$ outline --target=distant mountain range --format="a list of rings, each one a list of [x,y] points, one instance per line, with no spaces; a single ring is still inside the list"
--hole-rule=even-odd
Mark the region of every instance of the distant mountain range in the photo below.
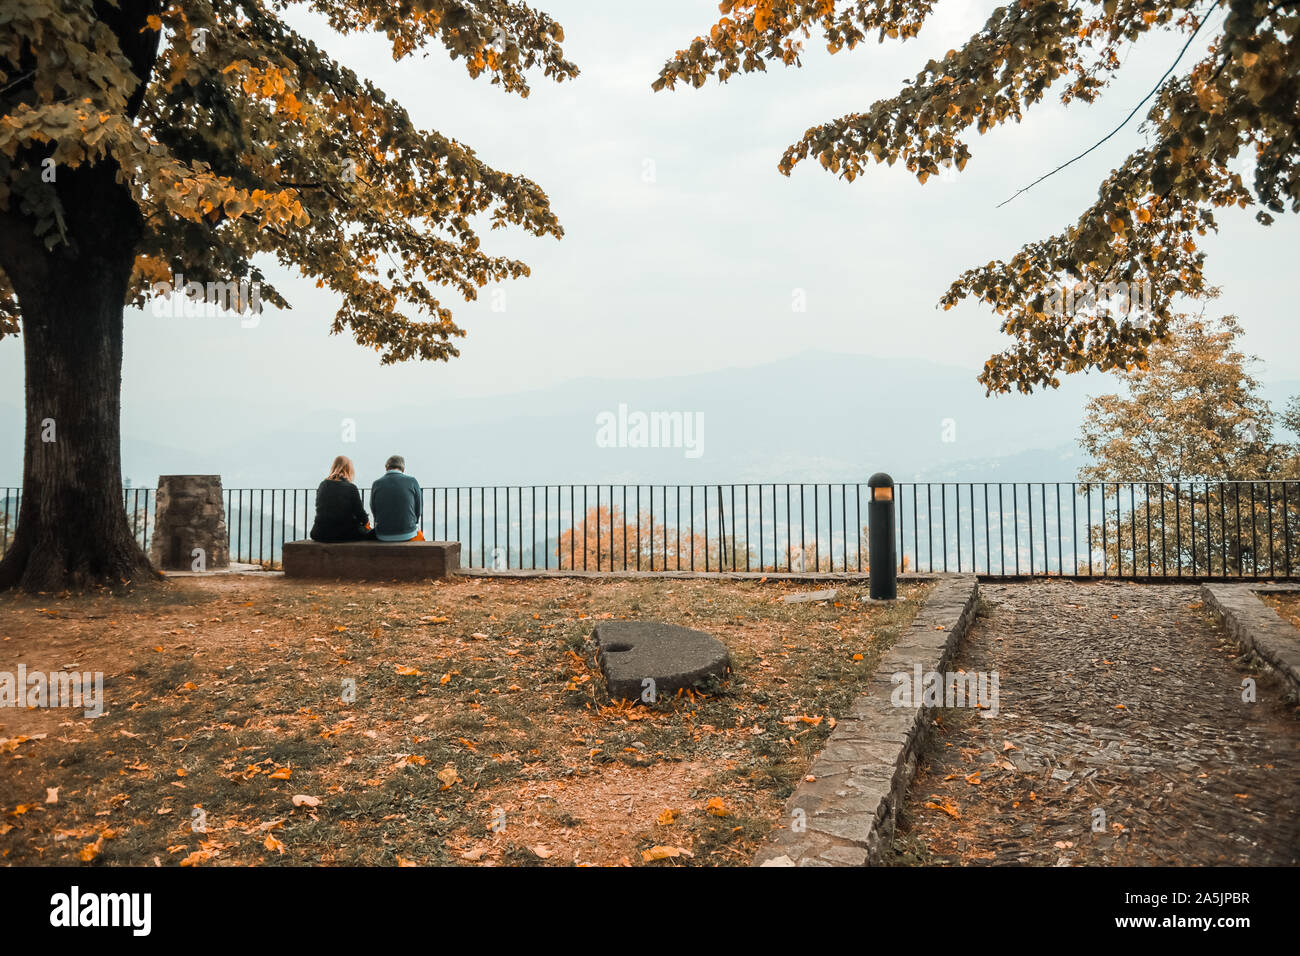
[[[808,352],[762,366],[656,379],[583,377],[548,388],[485,398],[448,398],[383,407],[378,396],[358,396],[346,406],[308,410],[274,398],[216,397],[200,408],[192,401],[142,410],[124,405],[123,470],[136,486],[153,486],[160,473],[220,473],[227,487],[315,487],[336,454],[347,454],[357,462],[359,482],[370,483],[390,453],[404,454],[410,471],[425,485],[582,483],[705,483],[863,480],[874,471],[888,471],[897,480],[1072,480],[1083,461],[1076,443],[1086,395],[1115,390],[1113,379],[1099,375],[1067,377],[1061,389],[1027,396],[985,396],[972,371],[914,359],[883,359],[864,355]],[[703,424],[695,458],[683,447],[604,447],[597,441],[599,416],[618,421],[635,426],[635,413],[679,413]],[[0,484],[17,482],[21,474],[22,411],[0,406]],[[1267,384],[1264,395],[1279,406],[1300,391],[1300,381]],[[637,436],[624,430],[616,444],[636,444]]]

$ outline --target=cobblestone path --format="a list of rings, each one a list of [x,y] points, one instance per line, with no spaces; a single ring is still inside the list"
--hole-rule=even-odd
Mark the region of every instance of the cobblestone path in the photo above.
[[[998,673],[997,716],[985,719],[972,710],[945,709],[907,797],[889,863],[1083,865],[1297,864],[1300,858],[1300,712],[1281,700],[1281,684],[1238,663],[1239,651],[1202,606],[1196,586],[1054,582],[980,585],[987,614],[978,619],[957,657],[959,669]],[[1243,702],[1243,679],[1256,679],[1256,702]]]

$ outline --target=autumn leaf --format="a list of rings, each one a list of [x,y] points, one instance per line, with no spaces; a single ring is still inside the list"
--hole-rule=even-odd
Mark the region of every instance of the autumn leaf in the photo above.
[[[951,800],[943,799],[936,802],[928,802],[924,805],[930,809],[941,811],[954,819],[960,819],[960,813],[958,807]]]
[[[0,738],[0,753],[13,752],[23,743],[43,738],[48,735],[42,733],[30,736],[24,735],[19,735],[12,738]]]
[[[721,797],[712,797],[706,802],[705,809],[708,814],[717,817],[725,817],[731,815],[732,811],[728,809],[725,803]]]
[[[689,851],[679,847],[659,845],[642,851],[641,855],[643,862],[648,862],[683,857],[692,858],[693,854]]]
[[[454,767],[446,766],[436,774],[437,778],[443,785],[440,789],[445,790],[449,789],[461,780],[457,772]]]
[[[291,776],[291,770],[288,766],[278,768],[268,775],[270,779],[283,780],[288,780]]]
[[[264,841],[264,845],[267,850],[276,852],[282,855],[284,852],[284,844],[273,835],[268,834]]]
[[[663,810],[658,816],[656,822],[661,826],[668,826],[675,822],[679,815],[679,811],[675,809],[669,808]]]
[[[422,676],[424,673],[414,666],[408,666],[396,665],[395,668],[396,673],[400,676]]]

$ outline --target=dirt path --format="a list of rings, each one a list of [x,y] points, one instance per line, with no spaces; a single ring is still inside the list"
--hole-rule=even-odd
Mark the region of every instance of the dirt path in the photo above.
[[[1300,861],[1300,810],[1294,794],[1300,777],[1300,715],[1281,700],[1281,685],[1238,662],[1239,652],[1204,610],[1197,587],[1100,583],[1043,582],[1028,584],[981,584],[987,615],[978,619],[957,660],[960,669],[999,673],[997,716],[985,719],[968,710],[941,711],[939,728],[907,798],[891,863],[954,864],[1123,865],[1295,864]],[[1245,678],[1256,680],[1256,702],[1242,701]]]

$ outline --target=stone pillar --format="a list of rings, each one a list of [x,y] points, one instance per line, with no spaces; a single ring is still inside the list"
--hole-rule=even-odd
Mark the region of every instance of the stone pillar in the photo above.
[[[155,524],[150,550],[150,560],[159,570],[193,570],[198,559],[194,554],[194,549],[202,549],[203,559],[201,567],[208,570],[229,567],[228,539],[221,479],[220,475],[171,475],[159,477],[155,506]]]

